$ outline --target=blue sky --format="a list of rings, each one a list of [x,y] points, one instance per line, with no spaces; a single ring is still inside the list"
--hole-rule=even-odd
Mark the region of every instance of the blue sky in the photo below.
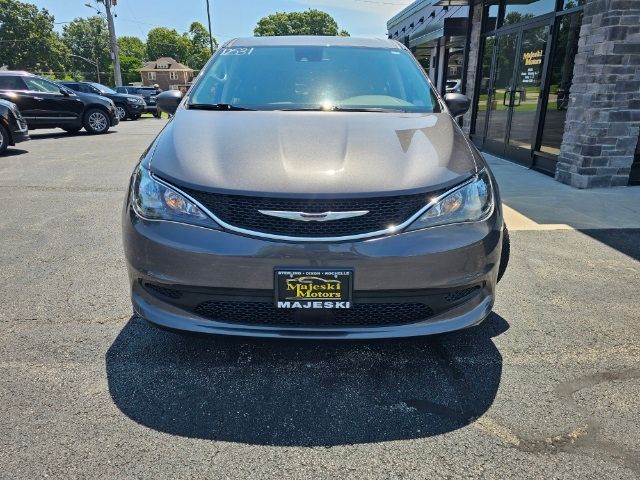
[[[212,29],[215,37],[221,42],[237,36],[251,35],[257,21],[261,17],[277,11],[297,11],[313,8],[324,10],[335,18],[341,28],[346,29],[353,36],[384,37],[386,30],[386,21],[413,0],[210,0],[212,12]],[[133,35],[144,38],[148,30],[156,26],[166,26],[184,33],[192,21],[197,20],[206,25],[206,0],[118,0],[118,4],[113,11],[118,14],[115,22],[117,35]],[[95,4],[95,0],[26,0],[48,10],[55,16],[56,22],[65,22],[81,16],[91,16],[91,10],[83,4],[88,3]],[[60,30],[62,25],[56,25]]]

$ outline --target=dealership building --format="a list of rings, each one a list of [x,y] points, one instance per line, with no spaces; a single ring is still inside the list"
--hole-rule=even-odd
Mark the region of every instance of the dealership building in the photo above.
[[[462,120],[462,126],[476,145],[482,150],[554,176],[559,181],[580,188],[640,185],[640,0],[418,0],[387,21],[388,36],[406,45],[428,73],[434,85],[441,93],[458,92],[465,94],[472,100],[472,107]]]

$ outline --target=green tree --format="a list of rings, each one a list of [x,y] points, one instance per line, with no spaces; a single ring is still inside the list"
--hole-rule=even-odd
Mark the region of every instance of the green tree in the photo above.
[[[137,57],[120,55],[120,62],[122,78],[124,85],[128,84],[141,81],[141,75],[139,70],[143,67],[142,62]]]
[[[14,0],[0,0],[0,66],[6,66],[11,69],[21,69],[42,72],[50,72],[63,75],[64,66],[67,60],[68,51],[54,30],[54,17],[45,9],[40,9],[34,5]]]
[[[191,43],[186,64],[190,67],[196,70],[201,70],[210,57],[211,53],[208,30],[200,22],[193,22],[190,26],[189,31],[187,35]],[[217,42],[214,37],[213,41],[214,49],[218,46]]]
[[[181,62],[186,62],[188,57],[191,45],[191,41],[186,34],[180,35],[176,30],[163,27],[157,27],[150,30],[147,36],[146,47],[147,59],[154,60],[163,57],[171,57]]]
[[[122,57],[132,57],[137,58],[141,62],[146,60],[146,47],[144,43],[140,38],[133,36],[122,36],[117,39],[120,55]]]
[[[301,12],[278,12],[262,18],[258,22],[254,30],[255,36],[270,36],[303,35],[334,36],[336,35],[349,36],[348,32],[339,29],[337,22],[328,13],[315,9],[311,9]]]
[[[108,29],[102,17],[97,16],[86,18],[77,18],[63,27],[62,39],[64,43],[71,52],[70,56],[69,67],[74,76],[92,81],[98,81],[97,69],[96,62],[99,69],[101,83],[113,83],[112,68],[112,62],[110,52]]]

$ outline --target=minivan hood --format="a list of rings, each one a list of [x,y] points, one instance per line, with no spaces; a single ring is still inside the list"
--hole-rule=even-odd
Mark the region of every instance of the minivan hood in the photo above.
[[[151,158],[150,168],[153,173],[178,186],[236,193],[265,193],[279,195],[394,193],[443,188],[466,179],[478,169],[469,145],[449,114],[443,113],[297,112],[269,111],[200,111],[179,109],[160,135]]]

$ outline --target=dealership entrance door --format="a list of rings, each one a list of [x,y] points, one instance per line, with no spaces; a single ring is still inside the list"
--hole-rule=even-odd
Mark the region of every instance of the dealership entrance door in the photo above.
[[[551,20],[546,22],[508,28],[485,40],[485,61],[491,62],[488,81],[481,87],[479,102],[478,109],[478,116],[485,115],[476,125],[482,125],[485,132],[475,132],[481,137],[484,150],[516,161],[530,167],[532,162],[541,106],[541,93],[544,87],[543,82],[548,55],[548,43],[551,26]]]

